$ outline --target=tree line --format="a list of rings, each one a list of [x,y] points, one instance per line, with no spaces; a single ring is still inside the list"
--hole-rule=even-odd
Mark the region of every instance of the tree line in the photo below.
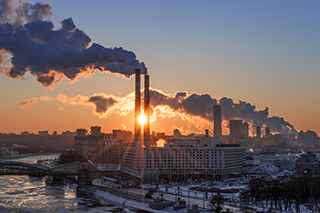
[[[304,177],[297,178],[293,177],[286,180],[269,180],[264,178],[260,178],[252,180],[249,184],[248,190],[242,192],[240,197],[240,201],[243,206],[248,206],[252,205],[263,208],[266,210],[277,210],[289,212],[301,212],[299,208],[303,205],[309,209],[314,212],[320,212],[320,178]]]

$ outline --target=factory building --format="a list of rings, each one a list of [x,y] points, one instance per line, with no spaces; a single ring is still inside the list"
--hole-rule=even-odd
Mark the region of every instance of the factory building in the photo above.
[[[209,137],[207,129],[205,135],[194,139],[186,139],[180,138],[181,134],[178,130],[174,130],[174,139],[163,147],[150,147],[147,142],[150,136],[150,123],[144,126],[143,138],[141,138],[141,130],[136,126],[135,131],[135,139],[144,139],[145,146],[141,146],[142,143],[135,140],[134,146],[126,148],[123,155],[123,165],[141,172],[144,181],[150,183],[159,181],[159,178],[168,180],[189,178],[197,176],[220,179],[226,177],[228,174],[242,171],[245,159],[245,148],[238,145],[226,145],[220,144],[219,137],[222,135],[221,130],[221,105],[214,105],[214,137]],[[138,91],[140,91],[140,72],[136,70],[136,98],[135,121],[137,121],[137,117],[140,113],[140,95]],[[149,94],[145,92],[149,90],[149,76],[145,76],[144,112],[149,111]],[[241,125],[240,134],[244,132],[241,120]],[[149,114],[147,116],[149,121]],[[134,125],[140,125],[137,123]]]

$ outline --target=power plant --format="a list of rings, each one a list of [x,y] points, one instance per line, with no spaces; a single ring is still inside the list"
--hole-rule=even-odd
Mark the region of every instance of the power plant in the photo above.
[[[192,178],[209,178],[219,180],[224,177],[233,172],[242,172],[245,156],[245,148],[235,144],[220,144],[220,137],[222,137],[221,118],[221,105],[214,105],[214,137],[209,137],[209,131],[206,129],[206,134],[189,138],[178,137],[166,141],[163,146],[156,147],[154,143],[151,146],[150,125],[150,78],[148,74],[144,74],[144,91],[143,106],[141,99],[141,73],[140,69],[135,69],[135,99],[134,124],[133,145],[127,142],[123,143],[119,141],[110,140],[106,140],[98,136],[100,132],[96,127],[91,132],[92,136],[84,136],[83,130],[79,130],[79,134],[75,139],[75,143],[79,152],[85,153],[87,158],[98,165],[98,167],[103,168],[118,168],[117,173],[121,171],[127,175],[130,174],[133,179],[139,179],[145,183],[159,183],[159,179],[168,180],[178,180]],[[142,106],[146,121],[144,125],[139,122],[139,118],[142,113]],[[102,139],[101,143],[96,141]]]

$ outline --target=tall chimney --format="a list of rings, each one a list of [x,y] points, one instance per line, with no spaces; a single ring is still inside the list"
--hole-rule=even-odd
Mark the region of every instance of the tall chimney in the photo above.
[[[141,104],[140,85],[140,69],[137,68],[135,71],[136,76],[135,95],[135,111],[134,118],[135,122],[134,141],[134,146],[136,147],[140,147],[141,145],[141,125],[139,124],[139,120],[138,120],[141,113]]]
[[[261,127],[260,126],[256,126],[256,136],[257,144],[260,148],[261,146]]]
[[[265,136],[267,139],[270,135],[270,127],[265,127]]]
[[[257,139],[260,139],[261,137],[261,127],[260,126],[256,126],[256,135]]]
[[[149,76],[147,73],[145,76],[145,80],[144,101],[144,113],[147,118],[147,120],[144,126],[144,145],[147,147],[151,146],[150,145],[150,102],[149,87],[150,79],[149,81]]]
[[[220,137],[222,136],[221,119],[221,106],[219,105],[214,105],[214,110],[213,108],[214,112],[214,137]]]

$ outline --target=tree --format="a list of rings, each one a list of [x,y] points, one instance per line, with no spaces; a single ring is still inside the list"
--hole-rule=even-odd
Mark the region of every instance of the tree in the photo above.
[[[212,197],[210,201],[210,205],[213,211],[217,213],[219,213],[222,209],[221,205],[222,206],[224,202],[224,200],[223,196],[219,193],[218,193]]]

